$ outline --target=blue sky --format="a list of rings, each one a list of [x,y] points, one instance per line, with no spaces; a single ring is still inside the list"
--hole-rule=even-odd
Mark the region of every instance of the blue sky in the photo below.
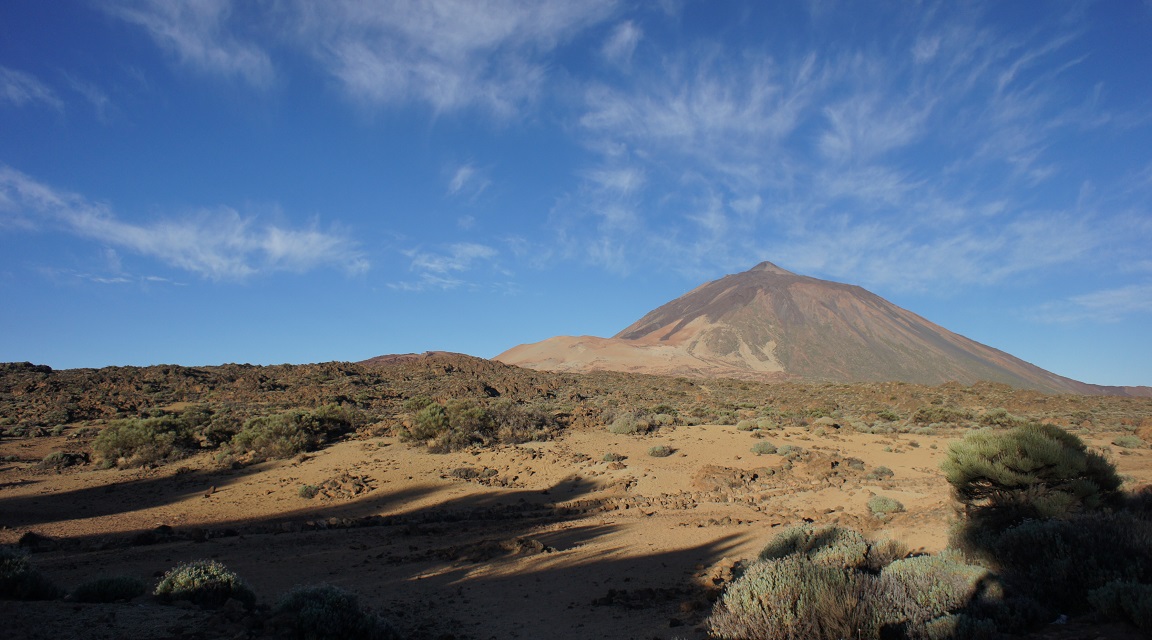
[[[612,335],[650,310],[697,285],[767,260],[798,273],[860,285],[945,327],[1063,375],[1098,384],[1152,384],[1152,4],[1138,0],[1089,2],[627,2],[615,0],[482,0],[262,2],[128,0],[76,1],[7,0],[0,13],[0,361],[31,361],[61,368],[115,365],[315,362],[438,349],[491,357],[517,344],[563,334]]]

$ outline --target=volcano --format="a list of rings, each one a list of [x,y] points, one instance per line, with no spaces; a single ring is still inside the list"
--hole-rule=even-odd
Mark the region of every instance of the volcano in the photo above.
[[[539,370],[585,372],[601,370],[697,377],[723,377],[764,381],[801,379],[837,382],[899,381],[924,384],[995,382],[1052,393],[1107,394],[1128,395],[1128,388],[1092,385],[1054,374],[1006,353],[947,330],[860,287],[803,276],[765,262],[747,271],[711,281],[652,311],[611,338],[561,336],[512,348],[494,358],[501,362]]]

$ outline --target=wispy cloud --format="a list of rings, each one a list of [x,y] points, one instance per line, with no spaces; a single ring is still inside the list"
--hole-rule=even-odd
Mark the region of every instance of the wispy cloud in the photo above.
[[[1098,291],[1071,297],[1065,300],[1043,305],[1032,314],[1033,319],[1041,322],[1056,323],[1101,322],[1117,322],[1134,315],[1152,315],[1152,284],[1142,283]]]
[[[63,111],[64,103],[51,88],[29,73],[0,66],[0,102],[5,102],[18,107],[33,104],[39,103],[58,111]]]
[[[421,291],[429,289],[451,289],[472,284],[462,276],[482,264],[491,266],[500,253],[497,249],[483,244],[466,242],[447,245],[434,250],[420,248],[410,249],[402,253],[410,259],[410,269],[417,274],[417,280],[394,282],[387,285],[393,289],[411,291]]]
[[[620,23],[614,28],[611,34],[602,47],[601,54],[608,61],[618,65],[627,65],[631,60],[633,53],[643,34],[642,30],[631,20]]]
[[[311,51],[354,99],[372,105],[392,105],[412,102],[430,105],[438,114],[476,106],[501,116],[509,116],[534,99],[547,76],[547,54],[578,32],[609,17],[617,0],[590,0],[582,2],[551,0],[524,2],[513,0],[336,0],[319,5],[303,2],[297,4],[296,31],[298,42]]]
[[[448,194],[473,199],[483,193],[491,184],[491,180],[485,176],[485,172],[469,162],[458,166],[452,171],[452,175],[448,185]]]
[[[698,42],[678,56],[653,57],[635,51],[627,79],[586,82],[576,128],[593,157],[578,174],[583,182],[552,213],[559,241],[569,252],[617,272],[656,264],[690,273],[772,259],[809,272],[892,289],[931,290],[958,284],[990,285],[1064,264],[1095,259],[1101,248],[1122,241],[1133,225],[1118,223],[1116,210],[1148,209],[1134,201],[1105,204],[1102,198],[1051,200],[1052,181],[1068,172],[1063,155],[1051,152],[1050,146],[1112,122],[1100,100],[1080,98],[1069,74],[1083,58],[1076,46],[1078,32],[1058,20],[1020,36],[1002,34],[982,21],[978,11],[940,6],[933,12],[890,17],[908,27],[882,46],[865,32],[831,44],[812,37],[813,47],[736,48],[724,42]],[[821,17],[810,27],[819,34]]]
[[[202,72],[232,78],[238,78],[256,87],[267,87],[274,79],[274,69],[268,53],[258,45],[235,34],[243,28],[229,23],[235,7],[231,0],[200,0],[185,2],[162,0],[115,0],[101,6],[110,14],[142,28],[160,48],[175,56],[181,63]]]
[[[319,229],[317,225],[296,229],[265,223],[227,207],[201,210],[190,215],[139,224],[122,221],[106,204],[93,202],[80,195],[53,188],[9,167],[0,165],[0,210],[7,216],[23,219],[27,226],[56,229],[140,255],[156,259],[166,264],[215,280],[241,279],[259,274],[278,271],[304,272],[323,267],[338,267],[350,273],[361,273],[368,269],[369,263],[355,242],[345,235]]]

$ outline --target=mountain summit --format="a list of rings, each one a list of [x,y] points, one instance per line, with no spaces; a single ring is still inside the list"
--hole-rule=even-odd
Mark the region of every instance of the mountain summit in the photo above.
[[[1123,389],[1086,384],[1057,375],[998,350],[953,333],[862,288],[795,274],[766,261],[749,270],[709,282],[648,313],[612,338],[562,336],[512,348],[494,359],[509,364],[551,371],[583,371],[608,370],[643,373],[766,380],[805,379],[840,382],[899,381],[927,384],[990,381],[1049,392],[1094,393],[1124,393]]]

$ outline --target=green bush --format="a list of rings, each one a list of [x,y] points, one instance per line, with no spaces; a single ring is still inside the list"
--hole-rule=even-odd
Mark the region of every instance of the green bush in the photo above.
[[[434,403],[426,405],[418,411],[412,419],[409,427],[400,432],[401,440],[426,444],[430,452],[439,453],[461,450],[475,445],[488,446],[499,443],[510,444],[550,439],[558,430],[560,426],[554,417],[542,411],[508,402],[499,402],[489,407],[470,401],[452,401],[444,405]]]
[[[1030,424],[1003,432],[979,431],[968,434],[963,440],[953,443],[941,466],[946,478],[953,487],[956,499],[967,507],[982,509],[985,525],[1002,527],[1031,518],[1045,518],[1068,515],[1080,509],[1101,507],[1114,499],[1121,482],[1112,465],[1099,454],[1089,451],[1079,438],[1053,425]]]
[[[751,431],[760,429],[758,422],[753,420],[747,419],[742,419],[737,422],[736,426],[737,430],[744,431]]]
[[[1038,603],[1044,617],[1062,613],[1073,615],[1087,612],[1088,592],[1118,580],[1152,584],[1152,522],[1147,515],[1121,512],[1088,512],[1062,519],[1027,520],[1004,530],[974,527],[969,523],[959,529],[952,543],[979,560],[1002,577],[1007,595],[1015,598],[1027,598]]]
[[[882,480],[894,477],[894,472],[889,468],[885,466],[876,466],[870,473],[866,475],[866,479],[873,480]]]
[[[235,573],[216,561],[201,560],[177,565],[164,575],[153,593],[162,601],[187,600],[202,607],[219,607],[231,598],[243,603],[250,608],[255,605],[255,595],[245,582]]]
[[[773,443],[766,441],[760,441],[755,443],[750,451],[758,455],[774,454],[778,451],[777,447]]]
[[[884,496],[876,495],[869,499],[867,505],[870,511],[876,516],[885,516],[894,513],[902,512],[905,510],[904,505],[895,499]]]
[[[43,469],[60,469],[86,463],[88,460],[88,454],[55,451],[49,454],[44,457],[37,466]]]
[[[838,640],[844,638],[878,638],[881,622],[874,595],[875,578],[868,574],[828,564],[817,563],[804,556],[792,555],[778,559],[756,562],[739,578],[728,586],[718,601],[707,623],[714,637],[736,640]]]
[[[856,531],[832,525],[822,526],[802,525],[790,527],[777,535],[763,548],[758,557],[761,561],[779,559],[791,556],[803,556],[818,564],[843,568],[855,568],[864,564],[868,547],[863,537]]]
[[[604,454],[602,460],[605,462],[619,462],[625,460],[627,456],[613,452]]]
[[[299,453],[314,450],[321,441],[321,433],[316,422],[307,411],[296,410],[276,415],[256,417],[246,422],[242,430],[232,438],[231,445],[239,454],[250,454],[252,461],[289,458]]]
[[[661,458],[671,456],[675,451],[673,448],[666,445],[658,445],[650,448],[648,452],[648,456]]]
[[[1152,635],[1152,584],[1145,584],[1122,581],[1113,581],[1089,592],[1087,599],[1100,614],[1108,618],[1128,621],[1146,633]]]
[[[15,547],[0,547],[0,599],[27,600],[50,600],[59,598],[64,595],[63,591],[47,579],[31,564],[27,552]]]
[[[620,435],[629,435],[634,434],[640,431],[639,426],[634,418],[629,415],[622,415],[615,418],[608,427],[609,432]]]
[[[719,638],[784,640],[853,638],[876,640],[891,638],[942,640],[957,638],[997,638],[994,622],[971,614],[983,604],[992,578],[986,569],[965,563],[958,552],[907,558],[905,546],[887,540],[868,546],[857,532],[833,527],[797,527],[778,536],[755,562],[724,591],[707,623],[713,633]]]
[[[879,587],[888,603],[886,614],[912,628],[921,627],[944,615],[961,610],[971,602],[984,582],[989,579],[989,572],[983,567],[967,564],[959,552],[948,550],[933,556],[915,556],[894,561],[880,572]]]
[[[1012,428],[1026,425],[1028,421],[1008,413],[1005,409],[997,408],[989,411],[979,417],[978,421],[982,426],[1004,428]]]
[[[312,499],[319,493],[320,487],[308,484],[302,484],[298,490],[298,496],[307,499]]]
[[[941,423],[961,423],[972,419],[972,414],[969,410],[953,407],[948,407],[932,405],[930,406],[922,406],[915,411],[910,418],[911,422],[922,425]]]
[[[1115,438],[1112,442],[1113,445],[1123,448],[1143,448],[1147,445],[1140,437],[1133,435],[1125,435]]]
[[[146,593],[148,588],[145,582],[135,577],[127,576],[114,576],[94,579],[81,584],[73,590],[70,596],[73,601],[88,603],[108,603],[131,600]]]
[[[147,465],[180,458],[198,448],[191,431],[184,422],[173,416],[165,416],[155,418],[122,420],[113,422],[103,429],[92,443],[93,449],[107,466],[131,467]]]
[[[284,596],[277,605],[276,611],[290,618],[296,639],[305,640],[339,640],[346,639],[381,640],[397,637],[393,629],[386,623],[360,606],[357,595],[337,587],[323,584],[297,587]]]

